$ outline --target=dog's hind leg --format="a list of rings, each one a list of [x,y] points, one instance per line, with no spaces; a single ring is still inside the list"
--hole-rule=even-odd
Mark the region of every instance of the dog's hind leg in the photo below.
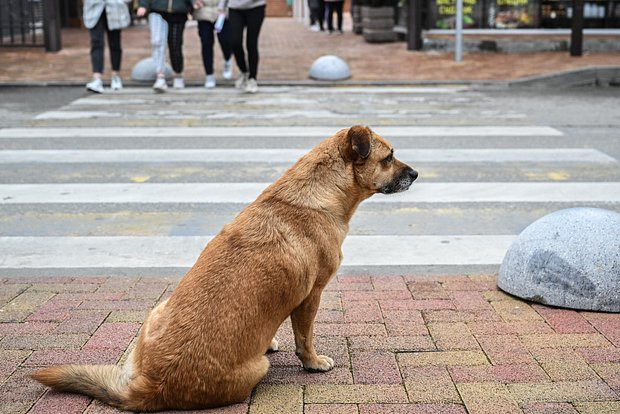
[[[246,363],[228,372],[226,377],[228,381],[220,383],[221,387],[218,391],[216,405],[224,405],[242,402],[250,395],[253,389],[267,373],[269,366],[269,362],[267,358],[261,355],[260,357],[246,362]],[[213,405],[213,401],[209,401],[209,405]]]
[[[334,366],[334,362],[332,358],[324,355],[317,355],[313,343],[313,334],[314,320],[319,306],[322,289],[314,288],[308,296],[291,314],[291,320],[295,338],[296,348],[296,354],[300,359],[305,369],[310,372],[322,372],[331,370]]]
[[[159,388],[158,392],[152,392],[145,387],[146,394],[138,395],[141,389],[136,389],[135,398],[140,398],[151,405],[142,405],[138,411],[185,410],[195,410],[218,407],[243,402],[250,396],[254,388],[267,373],[269,366],[269,361],[264,355],[260,355],[224,372],[220,371],[217,376],[212,379],[208,377],[189,383],[177,383],[163,388]],[[139,385],[141,381],[135,381],[133,385]]]

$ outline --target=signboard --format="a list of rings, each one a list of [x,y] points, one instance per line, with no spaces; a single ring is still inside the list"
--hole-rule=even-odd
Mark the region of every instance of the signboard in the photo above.
[[[549,28],[569,27],[572,15],[572,0],[463,0],[463,29],[489,29]],[[584,28],[620,28],[620,0],[584,0]],[[420,0],[429,6],[424,27],[430,29],[443,29],[454,30],[456,26],[456,0]]]
[[[441,29],[454,29],[456,26],[456,0],[435,0],[435,8],[434,12],[435,22],[434,28]],[[476,28],[480,27],[480,9],[479,5],[483,0],[463,0],[463,28]]]
[[[489,5],[488,18],[489,27],[500,29],[529,28],[535,27],[538,4],[538,0],[496,0]]]

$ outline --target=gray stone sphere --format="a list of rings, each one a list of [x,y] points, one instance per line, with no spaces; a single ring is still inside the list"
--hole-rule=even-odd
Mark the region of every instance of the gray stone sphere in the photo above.
[[[140,60],[133,68],[131,75],[131,79],[138,81],[150,82],[152,81],[154,82],[156,78],[156,67],[154,62],[151,57]],[[170,66],[166,64],[165,67],[165,74],[166,78],[171,78],[173,74],[172,70]]]
[[[608,210],[593,208],[572,208],[554,212],[541,218],[530,225],[522,232],[507,251],[499,272],[498,286],[503,290],[518,297],[543,304],[574,309],[616,312],[620,312],[620,213]]]
[[[351,75],[348,65],[343,59],[333,55],[326,55],[320,57],[314,61],[309,71],[309,77],[318,80],[322,80],[331,81],[348,79]]]

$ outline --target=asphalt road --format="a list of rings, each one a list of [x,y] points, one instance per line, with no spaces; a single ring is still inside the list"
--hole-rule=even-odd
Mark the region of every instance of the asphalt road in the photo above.
[[[249,97],[227,87],[208,92],[195,88],[158,95],[145,88],[91,96],[80,88],[1,88],[0,97],[0,275],[135,274],[181,274],[194,261],[201,247],[267,184],[283,173],[301,153],[339,129],[354,124],[367,124],[393,143],[397,155],[421,172],[410,192],[393,198],[377,197],[362,205],[352,220],[341,273],[388,274],[461,274],[465,272],[496,272],[506,247],[526,226],[546,214],[564,208],[586,206],[620,210],[620,88],[488,90],[464,86],[411,88],[381,87],[314,88],[285,86],[262,88],[260,93]]]

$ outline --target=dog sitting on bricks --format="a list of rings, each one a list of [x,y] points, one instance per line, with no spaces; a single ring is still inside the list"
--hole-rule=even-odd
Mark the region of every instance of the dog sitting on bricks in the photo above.
[[[296,163],[212,239],[170,297],[151,310],[139,334],[135,348],[123,367],[112,365],[66,365],[46,368],[33,373],[32,378],[56,390],[85,394],[122,409],[134,411],[185,410],[215,407],[244,401],[268,370],[269,363],[264,354],[279,348],[274,336],[285,319],[290,316],[295,339],[296,353],[307,372],[322,372],[331,370],[335,363],[330,357],[317,354],[313,345],[313,327],[322,291],[336,272],[342,260],[341,247],[347,233],[350,219],[361,202],[376,193],[392,194],[407,190],[417,177],[417,172],[394,157],[394,150],[387,141],[364,125],[341,130],[319,144]]]

